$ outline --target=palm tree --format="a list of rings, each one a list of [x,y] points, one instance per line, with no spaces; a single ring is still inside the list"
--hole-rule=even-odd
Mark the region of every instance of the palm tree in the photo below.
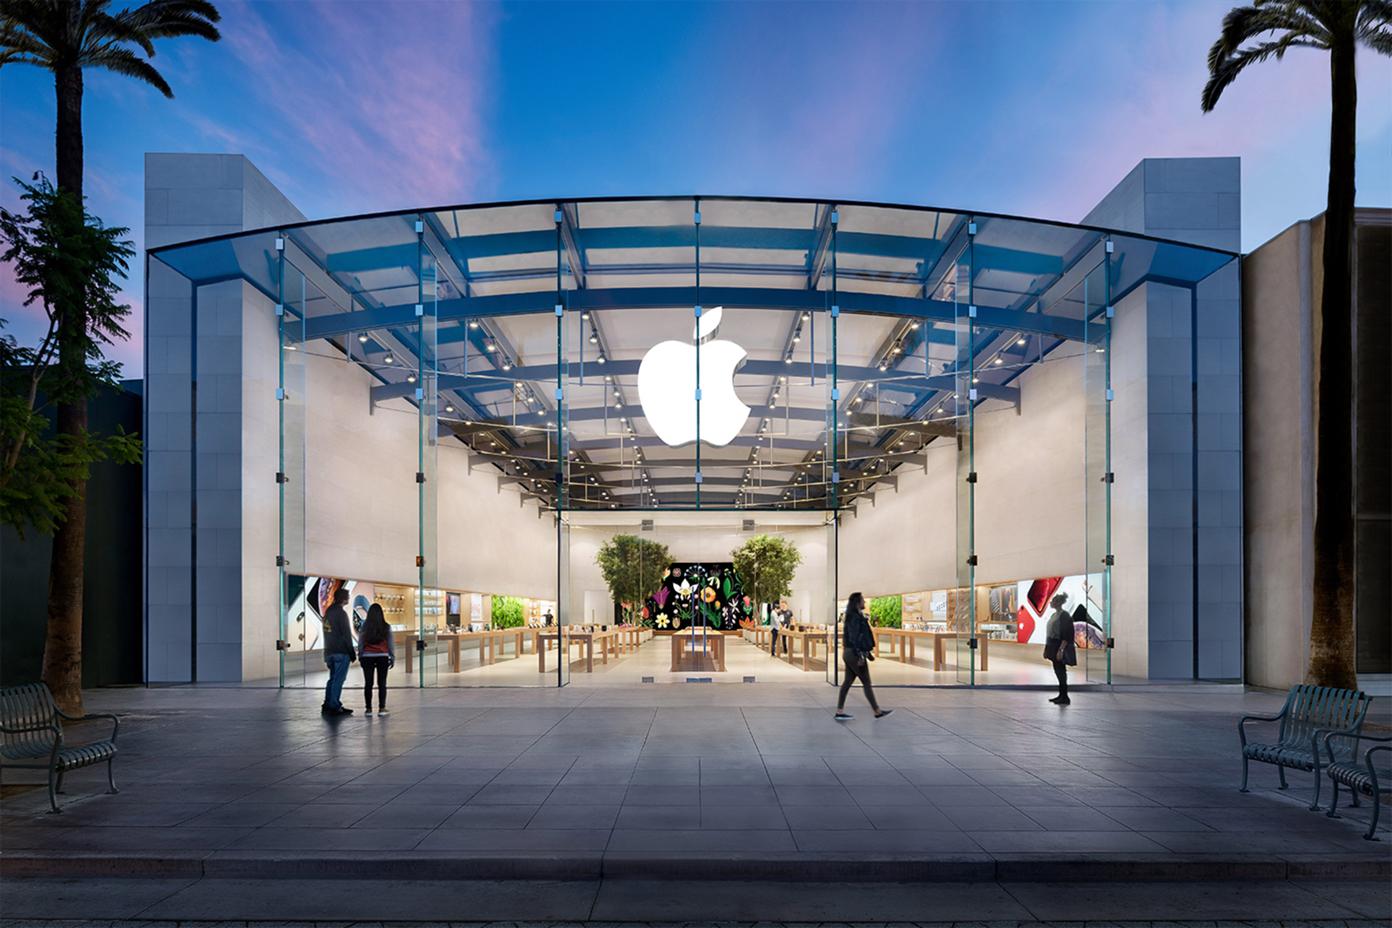
[[[1322,330],[1318,366],[1313,603],[1308,679],[1321,685],[1356,687],[1356,649],[1353,624],[1354,564],[1351,392],[1352,241],[1355,198],[1356,83],[1355,50],[1359,42],[1380,53],[1392,55],[1392,0],[1254,0],[1253,5],[1234,8],[1225,16],[1221,35],[1208,53],[1209,79],[1202,93],[1202,111],[1211,112],[1225,89],[1251,64],[1282,57],[1290,48],[1314,48],[1329,52],[1332,102],[1327,204],[1324,220],[1323,277],[1320,311]]]
[[[149,61],[155,54],[154,39],[195,35],[215,42],[220,36],[215,24],[221,16],[208,0],[150,0],[138,6],[112,11],[110,0],[0,0],[0,64],[30,64],[53,71],[57,106],[55,139],[57,189],[83,202],[83,140],[82,131],[83,71],[88,68],[104,69],[139,80],[172,97],[168,83]],[[85,561],[86,479],[76,479],[53,537],[48,592],[48,616],[42,675],[64,711],[81,712],[81,639]],[[81,443],[87,434],[87,403],[83,397],[58,404],[55,424],[60,438]],[[84,370],[88,363],[82,339],[60,343],[58,363],[71,374]],[[86,306],[70,306],[61,309],[72,331],[85,331]]]

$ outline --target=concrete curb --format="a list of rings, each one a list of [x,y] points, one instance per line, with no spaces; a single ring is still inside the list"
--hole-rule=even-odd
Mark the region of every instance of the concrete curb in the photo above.
[[[256,856],[196,856],[85,854],[48,854],[18,852],[0,855],[0,876],[8,878],[99,878],[252,879],[305,878],[298,865],[312,859],[324,879],[569,881],[620,880],[664,880],[782,882],[1161,882],[1328,880],[1392,881],[1392,855],[1384,859],[1339,855],[1283,859],[1252,856],[1200,855],[1165,859],[1094,856],[1001,857],[967,856],[873,858],[801,857],[792,859],[722,858],[695,856],[659,857],[632,855],[544,856],[497,853],[473,857],[445,853],[370,860],[357,856],[275,853]]]

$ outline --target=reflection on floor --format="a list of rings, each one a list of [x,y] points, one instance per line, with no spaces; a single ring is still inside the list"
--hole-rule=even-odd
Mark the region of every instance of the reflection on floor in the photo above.
[[[801,657],[775,659],[767,650],[735,636],[726,636],[726,671],[670,672],[670,638],[652,638],[635,651],[605,664],[596,653],[593,673],[586,672],[582,649],[574,648],[568,678],[570,685],[638,685],[650,676],[653,683],[684,683],[699,679],[717,683],[742,683],[749,676],[756,682],[808,683],[827,680],[825,661],[820,655],[803,671]],[[556,686],[557,679],[555,652],[548,653],[546,673],[539,672],[536,655],[527,650],[520,657],[507,655],[491,664],[481,664],[475,651],[464,652],[459,673],[450,672],[443,652],[435,658],[436,669],[425,671],[426,686]],[[1053,669],[1040,658],[1038,646],[997,642],[990,647],[988,670],[976,669],[974,681],[977,685],[1054,685]],[[943,671],[934,671],[931,650],[925,649],[911,664],[883,654],[871,666],[872,680],[878,685],[955,685],[968,682],[968,676],[951,663],[959,656],[949,651]],[[287,686],[323,686],[325,679],[323,667],[309,654],[303,667],[287,668]],[[388,678],[390,687],[420,687],[420,666],[406,674],[403,660],[398,662]],[[1080,655],[1080,666],[1071,669],[1070,679],[1079,684],[1088,682],[1089,670],[1081,665],[1084,655]],[[356,692],[361,686],[361,675],[356,668],[351,670],[345,689]]]

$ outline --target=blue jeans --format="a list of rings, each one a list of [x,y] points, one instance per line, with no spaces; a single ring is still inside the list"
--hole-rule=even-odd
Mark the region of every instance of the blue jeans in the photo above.
[[[338,653],[325,655],[325,662],[328,668],[329,674],[326,685],[324,707],[331,709],[342,708],[341,695],[350,664],[349,655]]]

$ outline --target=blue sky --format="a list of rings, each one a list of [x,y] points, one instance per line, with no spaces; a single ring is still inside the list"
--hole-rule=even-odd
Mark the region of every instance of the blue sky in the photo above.
[[[697,192],[884,199],[1076,221],[1143,156],[1237,155],[1243,159],[1244,248],[1252,249],[1288,225],[1323,210],[1328,146],[1328,63],[1323,53],[1301,50],[1248,71],[1228,92],[1213,115],[1198,111],[1207,54],[1230,0],[1103,0],[1069,2],[476,4],[423,0],[390,3],[359,0],[221,1],[223,42],[164,41],[155,62],[175,89],[174,101],[123,78],[89,71],[85,115],[89,207],[109,223],[128,226],[142,248],[144,151],[245,152],[310,218],[430,204],[531,197]],[[50,76],[31,67],[0,70],[0,167],[5,177],[52,171],[53,94]],[[1359,204],[1392,205],[1392,61],[1360,49]],[[0,312],[18,338],[32,338],[39,328],[7,274],[0,278]],[[124,343],[111,352],[133,376],[140,372],[140,345]],[[136,267],[127,288],[138,333],[141,284]]]

